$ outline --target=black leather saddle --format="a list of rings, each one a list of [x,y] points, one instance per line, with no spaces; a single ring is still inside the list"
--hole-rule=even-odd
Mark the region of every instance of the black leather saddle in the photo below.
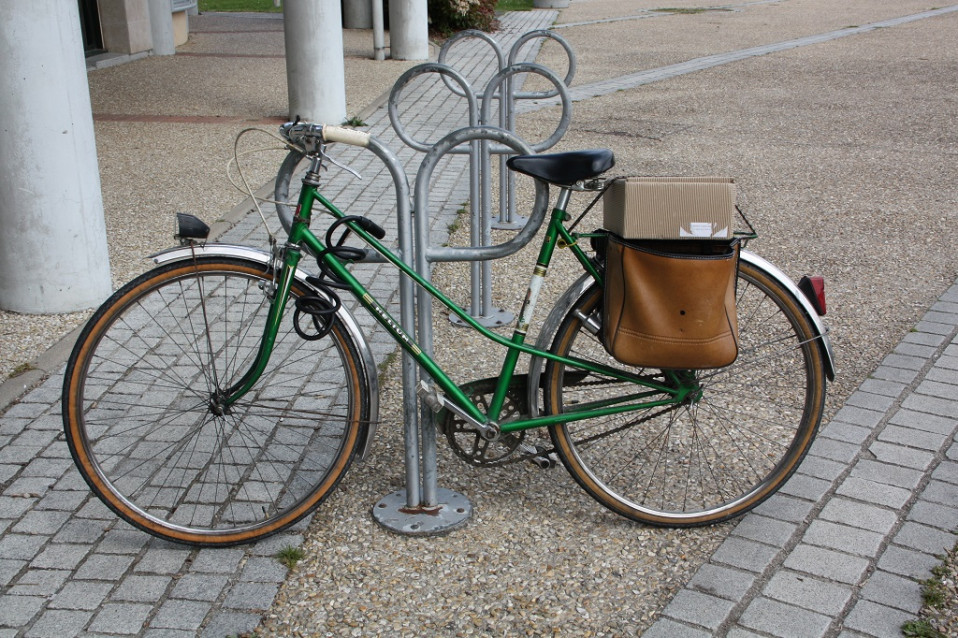
[[[556,185],[565,186],[572,185],[579,181],[594,178],[611,169],[615,162],[613,152],[607,148],[546,154],[512,156],[507,162],[508,167],[513,170]]]

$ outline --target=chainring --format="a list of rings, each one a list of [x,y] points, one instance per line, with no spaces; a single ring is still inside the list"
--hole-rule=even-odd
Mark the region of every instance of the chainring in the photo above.
[[[445,435],[454,453],[471,465],[489,467],[518,462],[538,455],[539,451],[534,446],[523,446],[526,435],[525,431],[503,433],[494,441],[485,440],[476,428],[451,411],[443,410],[438,417],[438,427]],[[527,383],[527,375],[517,375],[507,390],[501,415],[503,422],[528,414],[528,404],[526,391]],[[498,378],[487,378],[467,383],[462,386],[463,390],[477,406],[487,412],[498,382]]]

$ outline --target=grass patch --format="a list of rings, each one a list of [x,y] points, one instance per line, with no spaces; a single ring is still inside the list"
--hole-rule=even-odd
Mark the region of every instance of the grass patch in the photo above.
[[[279,561],[289,569],[292,570],[296,565],[305,555],[302,549],[291,545],[287,545],[277,552],[276,557]]]
[[[947,598],[947,592],[942,580],[948,574],[943,565],[938,565],[932,571],[933,577],[921,582],[921,592],[923,603],[928,606],[934,608],[938,608],[946,602]]]
[[[947,638],[944,634],[935,629],[931,623],[925,619],[920,619],[907,622],[902,627],[902,631],[903,635],[909,638]]]
[[[496,10],[500,12],[515,11],[527,11],[533,8],[533,0],[501,0],[497,3]]]
[[[462,203],[460,207],[456,212],[456,216],[452,223],[447,225],[447,231],[450,236],[456,233],[463,225],[463,220],[469,211],[469,201]],[[444,245],[449,246],[448,242]]]
[[[380,387],[387,385],[391,380],[391,366],[398,360],[401,355],[401,351],[397,349],[386,355],[377,367],[377,372]]]
[[[266,12],[275,13],[282,12],[282,8],[274,6],[274,0],[199,0],[198,7],[201,12]],[[501,12],[512,11],[525,11],[533,9],[533,0],[501,0],[497,3],[496,10]]]
[[[277,13],[282,12],[282,8],[274,6],[274,0],[199,0],[198,7],[199,11],[204,12],[264,12]]]
[[[28,363],[24,363],[15,367],[10,374],[10,378],[16,377],[36,369],[32,364]]]

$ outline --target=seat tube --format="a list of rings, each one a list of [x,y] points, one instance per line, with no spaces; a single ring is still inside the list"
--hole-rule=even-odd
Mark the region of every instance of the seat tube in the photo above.
[[[522,307],[517,325],[517,330],[525,334],[531,321],[542,283],[547,273],[550,262],[556,246],[560,237],[559,230],[563,221],[567,218],[566,210],[572,190],[563,187],[560,192],[549,223],[546,232],[524,302]]]
[[[571,189],[562,187],[553,211],[527,291],[512,338],[512,343],[520,345],[524,342],[551,259],[560,236],[559,230],[563,221],[567,218],[566,210],[571,194]],[[493,418],[497,418],[504,403],[507,390],[511,382],[520,353],[518,349],[510,349],[504,360],[496,390],[489,407],[489,415]]]

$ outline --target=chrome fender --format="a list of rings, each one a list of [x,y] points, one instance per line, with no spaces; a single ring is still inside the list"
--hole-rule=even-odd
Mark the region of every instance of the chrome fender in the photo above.
[[[361,373],[366,381],[370,391],[370,415],[365,440],[360,442],[360,451],[362,460],[366,458],[372,446],[379,420],[379,392],[377,367],[373,354],[363,333],[353,315],[344,307],[340,307],[337,313],[347,332],[352,339],[360,356]],[[207,244],[171,248],[149,256],[158,265],[181,260],[189,260],[195,256],[206,256],[225,257],[246,260],[266,267],[270,266],[272,259],[269,253],[253,248],[237,245],[211,243]],[[297,268],[295,275],[297,282],[321,295],[325,294],[306,281],[307,272]]]
[[[828,329],[808,299],[793,281],[778,268],[763,258],[751,252],[742,250],[740,254],[740,259],[764,271],[787,290],[799,304],[811,322],[821,349],[827,378],[833,382],[836,372],[833,351],[828,334]],[[561,322],[571,308],[594,283],[594,279],[588,274],[584,274],[565,291],[555,304],[543,323],[536,342],[536,349],[548,350]],[[528,403],[533,416],[538,416],[539,392],[545,359],[534,357],[530,363],[528,389]]]
[[[764,271],[789,291],[799,303],[807,316],[812,323],[821,348],[827,377],[830,381],[834,381],[837,370],[834,358],[834,354],[828,333],[828,329],[810,301],[792,280],[776,266],[756,254],[742,250],[739,258]]]

